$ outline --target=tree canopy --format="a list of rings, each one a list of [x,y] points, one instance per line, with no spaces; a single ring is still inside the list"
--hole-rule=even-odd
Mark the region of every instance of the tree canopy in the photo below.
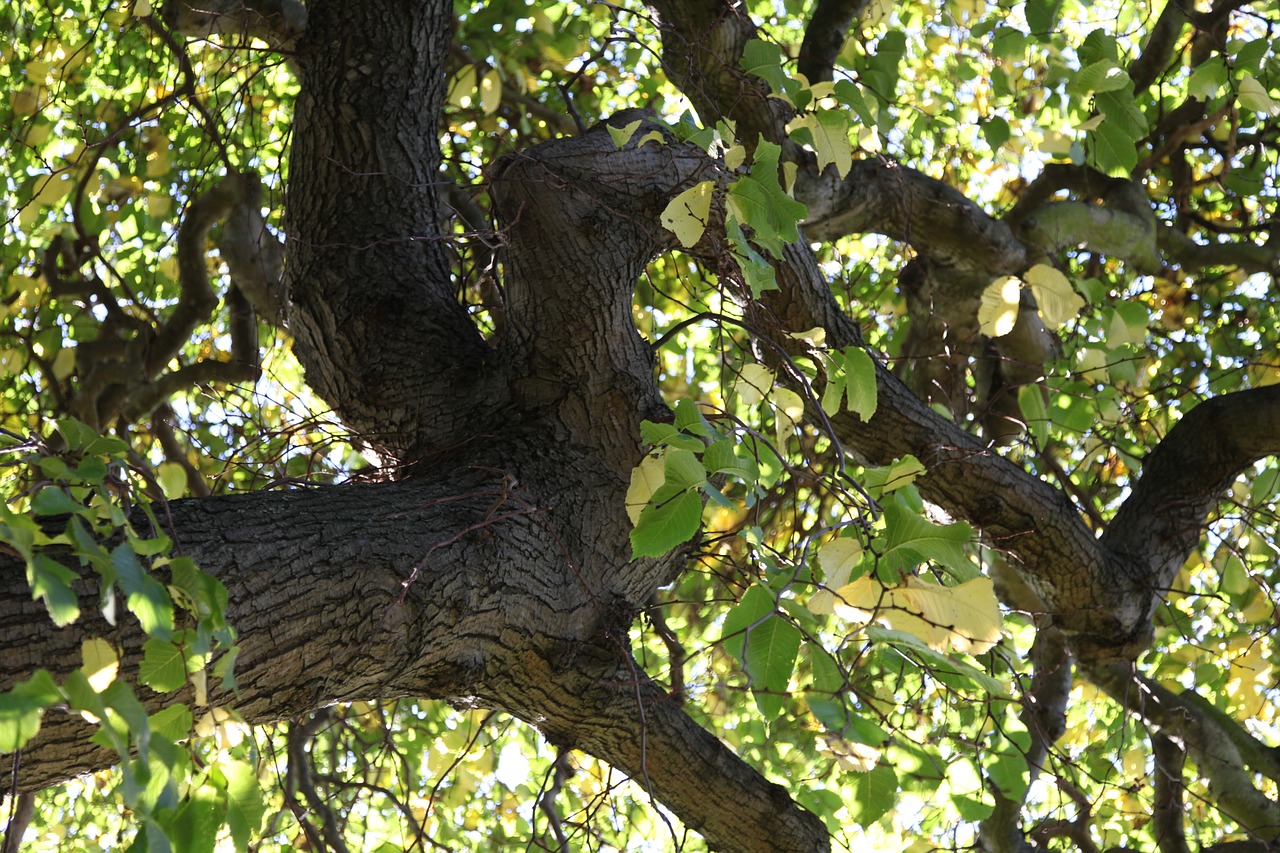
[[[1280,11],[1262,0],[945,0],[650,0],[646,2],[333,0],[23,0],[0,9],[5,233],[0,261],[0,723],[3,853],[35,850],[903,850],[1260,851],[1280,848],[1280,721],[1276,711],[1280,493]]]

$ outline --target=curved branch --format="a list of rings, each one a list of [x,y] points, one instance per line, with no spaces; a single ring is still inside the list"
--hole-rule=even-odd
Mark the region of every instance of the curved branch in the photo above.
[[[512,683],[515,690],[496,699],[504,709],[538,726],[554,746],[584,750],[606,761],[631,776],[634,782],[675,813],[683,823],[703,835],[711,849],[728,853],[824,853],[831,848],[827,829],[816,816],[794,804],[785,789],[768,781],[717,738],[689,717],[661,686],[649,679],[628,655],[622,656],[607,638],[602,646],[581,649],[571,671],[541,671],[534,660],[524,674],[531,680]]]
[[[1144,461],[1141,476],[1100,540],[1105,548],[1146,569],[1152,602],[1166,590],[1199,539],[1205,521],[1227,487],[1246,466],[1263,457],[1280,453],[1280,432],[1275,431],[1280,419],[1280,385],[1231,393],[1205,401],[1185,415]]]
[[[1157,734],[1152,737],[1154,762],[1152,834],[1160,853],[1191,853],[1186,837],[1183,823],[1184,801],[1184,789],[1183,774],[1186,752],[1181,743],[1163,734]]]

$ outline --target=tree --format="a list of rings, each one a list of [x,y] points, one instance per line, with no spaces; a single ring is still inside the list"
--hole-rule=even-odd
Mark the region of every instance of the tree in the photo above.
[[[110,833],[140,849],[211,849],[219,832],[237,846],[635,848],[808,851],[871,844],[890,849],[1260,850],[1280,842],[1273,654],[1280,329],[1276,298],[1280,19],[1268,3],[876,2],[447,3],[134,0],[130,7],[19,4],[0,13],[20,37],[0,50],[8,85],[3,410],[10,501],[0,522],[0,749],[11,753],[6,838],[74,850]]]

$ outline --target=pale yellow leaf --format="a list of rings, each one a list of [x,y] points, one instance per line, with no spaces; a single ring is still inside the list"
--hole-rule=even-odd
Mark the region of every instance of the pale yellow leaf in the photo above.
[[[52,366],[52,370],[56,379],[63,380],[70,376],[74,369],[75,365],[75,349],[67,348],[59,351],[53,361]]]
[[[1086,132],[1094,130],[1102,123],[1105,118],[1105,114],[1100,113],[1075,126],[1076,132]]]
[[[825,588],[818,591],[810,598],[808,609],[812,612],[820,614],[834,614],[834,595],[833,591],[847,585],[850,574],[860,561],[863,553],[863,547],[857,539],[842,537],[827,542],[818,549],[817,558],[825,576]]]
[[[744,364],[733,387],[741,402],[745,405],[753,405],[760,402],[774,387],[775,377],[774,373],[766,367],[756,364]]]
[[[167,500],[175,500],[184,496],[188,485],[186,472],[182,465],[175,462],[165,462],[158,466],[156,473],[157,480]]]
[[[1069,280],[1062,272],[1047,264],[1036,264],[1021,277],[1031,288],[1046,326],[1054,328],[1075,317],[1085,305],[1084,299],[1075,292]]]
[[[858,625],[865,623],[871,620],[885,598],[886,590],[882,583],[869,576],[865,576],[836,590],[833,610],[836,615]]]
[[[914,456],[909,454],[891,464],[886,475],[883,491],[889,493],[912,483],[916,477],[926,472],[925,466]]]
[[[990,337],[999,337],[1009,334],[1016,323],[1021,282],[1017,277],[1007,276],[995,280],[984,290],[979,308],[978,317],[982,333]]]
[[[875,767],[882,752],[877,747],[866,744],[852,742],[833,735],[818,738],[818,751],[835,759],[844,769],[856,772],[868,772]]]
[[[803,340],[816,347],[820,347],[825,344],[826,330],[822,327],[814,327],[812,328],[798,332],[787,332],[788,336],[797,340]]]
[[[681,192],[670,201],[661,215],[661,221],[664,227],[673,232],[682,245],[687,248],[694,246],[702,238],[709,216],[711,203],[715,184],[711,181],[703,181]]]
[[[1002,619],[991,580],[983,576],[953,587],[946,587],[910,577],[904,586],[888,588],[868,575],[837,590],[833,609],[836,614],[859,625],[875,619],[895,629],[917,637],[932,648],[977,654],[985,653],[1000,640]]]
[[[466,65],[455,74],[450,86],[448,94],[448,103],[455,107],[463,109],[471,108],[475,104],[477,69],[474,65]]]
[[[500,72],[495,68],[491,68],[479,83],[481,108],[485,115],[493,115],[501,104],[502,91]]]
[[[775,421],[777,436],[777,445],[780,451],[788,440],[795,432],[803,415],[803,400],[799,395],[789,389],[780,387],[774,389],[772,397],[776,414]]]
[[[119,670],[119,659],[115,650],[108,641],[100,638],[92,638],[82,642],[82,655],[83,663],[81,670],[92,688],[97,692],[101,693],[115,680]]]
[[[733,145],[726,150],[724,154],[725,165],[728,170],[732,171],[738,169],[745,161],[747,155],[745,146],[741,145]]]
[[[1238,90],[1238,99],[1241,105],[1257,113],[1270,116],[1280,115],[1280,104],[1273,100],[1265,88],[1248,72],[1244,72]]]
[[[620,149],[628,143],[642,122],[638,119],[619,128],[612,125],[606,125],[614,144]]]
[[[1039,149],[1046,153],[1061,156],[1069,154],[1073,140],[1071,136],[1058,131],[1049,130],[1044,133],[1043,141],[1039,144]]]
[[[830,111],[821,114],[811,113],[798,117],[791,123],[791,127],[803,127],[809,130],[817,158],[819,171],[825,169],[827,165],[835,163],[839,175],[843,178],[852,166],[851,149],[848,137],[849,123],[846,115]]]
[[[1002,628],[1002,619],[992,580],[986,577],[979,577],[953,587],[945,587],[914,578],[908,579],[906,586],[894,591],[908,608],[946,636],[942,644],[929,643],[936,648],[947,646],[956,651],[982,655],[999,641]],[[903,630],[908,630],[900,625],[893,625]]]
[[[662,457],[647,456],[632,472],[629,486],[626,497],[626,510],[633,525],[637,523],[641,513],[654,493],[665,481],[665,464]]]

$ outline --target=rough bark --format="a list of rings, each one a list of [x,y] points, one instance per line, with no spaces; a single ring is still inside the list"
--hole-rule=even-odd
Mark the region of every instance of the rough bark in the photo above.
[[[297,59],[302,75],[288,188],[287,317],[310,382],[357,434],[401,463],[401,482],[175,502],[168,516],[178,548],[227,584],[242,643],[237,707],[249,722],[280,719],[338,701],[406,696],[446,698],[506,710],[538,725],[553,742],[590,751],[631,774],[718,850],[825,850],[823,826],[691,720],[632,661],[626,631],[645,601],[681,570],[681,552],[661,560],[631,560],[623,501],[628,473],[640,457],[638,422],[668,416],[654,377],[651,351],[632,323],[632,287],[650,259],[674,245],[658,216],[672,195],[699,179],[728,180],[710,157],[674,142],[616,145],[603,127],[510,156],[492,171],[494,204],[504,236],[505,319],[494,347],[484,342],[455,297],[437,207],[438,127],[452,7],[448,2],[350,4],[313,0]],[[1069,498],[939,415],[884,367],[877,372],[879,411],[868,423],[845,411],[829,419],[840,442],[858,459],[880,464],[913,453],[928,469],[918,482],[925,497],[973,523],[1001,551],[1051,628],[1040,648],[1040,685],[1058,708],[1073,652],[1117,698],[1133,695],[1112,658],[1131,660],[1147,643],[1153,608],[1222,488],[1244,464],[1278,449],[1266,428],[1277,419],[1277,391],[1254,391],[1206,403],[1186,417],[1148,461],[1142,479],[1101,541],[1086,527]],[[1024,267],[1032,250],[1013,229],[938,181],[881,159],[861,161],[843,181],[822,175],[783,131],[787,108],[736,63],[753,25],[721,2],[660,3],[665,66],[710,123],[723,116],[737,120],[740,135],[776,140],[801,168],[795,191],[809,206],[808,236],[819,240],[870,229],[916,245],[930,269],[931,301],[967,307],[989,279]],[[77,661],[81,638],[98,633],[119,643],[134,667],[143,636],[130,622],[116,629],[88,616],[72,630],[52,630],[11,557],[0,557],[0,636],[14,653],[0,657],[0,690],[43,666],[62,674]],[[824,327],[834,348],[862,344],[855,322],[842,311],[803,240],[778,263],[779,290],[751,307],[753,326],[771,333]],[[108,763],[114,756],[87,748],[79,719],[53,710],[19,762],[19,787],[29,790]],[[1225,733],[1184,727],[1163,697],[1163,717],[1148,704],[1133,709],[1187,744],[1199,762],[1236,746]],[[1214,765],[1226,811],[1256,825],[1275,826],[1274,809],[1238,787],[1238,765]],[[1017,849],[1014,803],[995,826],[1004,849]],[[1227,437],[1220,452],[1204,452],[1208,432]],[[1058,723],[1045,717],[1038,760]],[[819,3],[844,15],[857,4]],[[714,246],[693,253],[712,263]]]

